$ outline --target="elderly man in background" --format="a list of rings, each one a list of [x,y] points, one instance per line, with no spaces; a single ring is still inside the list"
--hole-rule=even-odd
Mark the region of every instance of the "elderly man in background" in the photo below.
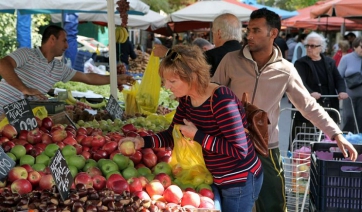
[[[214,45],[210,43],[210,42],[205,39],[201,38],[197,38],[193,40],[192,44],[195,45],[196,45],[204,52],[214,48]]]

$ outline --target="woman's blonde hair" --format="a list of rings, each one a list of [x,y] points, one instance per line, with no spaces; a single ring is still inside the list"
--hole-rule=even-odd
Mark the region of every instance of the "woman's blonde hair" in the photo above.
[[[169,51],[167,55],[162,61],[159,68],[159,75],[163,78],[166,73],[171,73],[179,76],[181,80],[187,83],[190,87],[195,86],[196,90],[201,94],[205,93],[209,83],[210,83],[210,70],[211,66],[208,64],[202,51],[198,46],[194,45],[187,45],[179,44],[181,45],[176,45]]]

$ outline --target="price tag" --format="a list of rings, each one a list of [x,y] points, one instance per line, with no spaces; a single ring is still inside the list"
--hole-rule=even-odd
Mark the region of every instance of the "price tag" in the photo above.
[[[106,108],[106,109],[110,115],[113,120],[118,119],[120,119],[121,120],[123,116],[123,111],[118,102],[113,96],[114,95],[110,95]]]
[[[71,174],[65,159],[62,154],[60,150],[58,150],[52,160],[49,166],[50,170],[55,181],[55,183],[59,191],[60,195],[63,200],[63,201],[68,199],[69,197],[69,191],[71,186],[73,182],[73,178]]]
[[[7,105],[3,106],[3,108],[10,124],[14,126],[17,130],[19,132],[22,130],[32,130],[36,128],[37,126],[37,122],[30,106],[28,101],[26,99],[22,99],[20,100]]]
[[[15,161],[12,160],[4,151],[0,146],[0,181],[4,181],[7,176],[9,171],[16,165]]]

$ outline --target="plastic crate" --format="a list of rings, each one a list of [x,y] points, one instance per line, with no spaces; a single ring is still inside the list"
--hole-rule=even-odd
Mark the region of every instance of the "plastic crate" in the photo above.
[[[47,100],[49,101],[44,100],[46,101],[31,101],[29,102],[30,106],[32,109],[39,106],[44,106],[49,114],[56,114],[65,111],[65,103],[63,102],[57,101],[53,101]]]
[[[78,51],[74,64],[72,65],[73,69],[78,70],[76,71],[84,72],[84,63],[91,58],[92,58],[92,53],[87,51]]]
[[[310,196],[311,200],[314,204],[316,211],[341,212],[362,212],[362,161],[352,162],[344,158],[342,154],[339,150],[337,144],[331,143],[314,143],[312,148],[310,182]],[[362,145],[353,145],[357,150],[359,155],[362,154]]]

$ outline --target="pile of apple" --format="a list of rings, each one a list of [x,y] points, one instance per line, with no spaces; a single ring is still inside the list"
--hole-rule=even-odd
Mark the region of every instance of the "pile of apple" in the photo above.
[[[124,124],[121,129],[122,132],[110,132],[104,135],[101,129],[90,127],[81,127],[77,128],[53,123],[49,116],[42,120],[38,120],[38,128],[30,131],[23,130],[18,134],[13,126],[7,124],[1,133],[0,143],[7,155],[17,162],[17,166],[10,170],[7,181],[0,183],[0,188],[6,188],[17,194],[23,195],[38,191],[45,191],[54,188],[54,181],[47,165],[59,148],[65,158],[74,180],[73,189],[78,185],[83,185],[88,189],[93,189],[98,192],[110,190],[117,194],[130,193],[131,197],[136,196],[143,200],[150,200],[158,209],[173,208],[214,208],[214,195],[210,186],[202,180],[197,187],[191,184],[184,184],[175,177],[180,170],[176,165],[174,169],[168,164],[171,160],[171,149],[166,148],[134,150],[133,142],[124,142],[118,148],[118,141],[126,136],[144,136],[153,133],[144,129],[135,127],[132,123]]]

